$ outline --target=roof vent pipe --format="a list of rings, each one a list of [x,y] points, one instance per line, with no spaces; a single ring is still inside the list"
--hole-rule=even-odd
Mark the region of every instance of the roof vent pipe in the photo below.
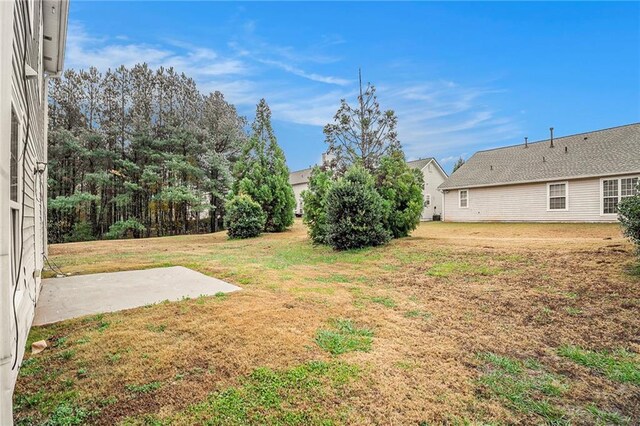
[[[554,146],[553,136],[553,132],[554,128],[552,127],[550,127],[550,147],[553,148]]]
[[[528,137],[525,137],[524,140],[525,144],[525,148],[529,147],[528,146]]]
[[[565,154],[568,153],[568,148],[569,147],[565,146],[565,151],[564,149]]]

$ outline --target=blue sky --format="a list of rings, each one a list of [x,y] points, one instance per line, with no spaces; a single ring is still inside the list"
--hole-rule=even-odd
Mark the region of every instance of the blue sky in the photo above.
[[[322,126],[331,120],[342,98],[355,100],[358,66],[363,69],[363,79],[376,85],[382,108],[395,110],[399,119],[399,137],[409,159],[435,156],[448,171],[459,156],[467,158],[477,150],[518,143],[527,135],[530,141],[546,138],[553,125],[556,137],[640,121],[640,3],[364,3],[352,3],[84,2],[72,0],[67,45],[66,67],[81,68],[92,65],[102,69],[145,61],[152,66],[171,66],[195,78],[202,92],[219,90],[251,120],[258,99],[265,97],[273,110],[274,127],[292,170],[306,167],[318,161],[325,147]]]

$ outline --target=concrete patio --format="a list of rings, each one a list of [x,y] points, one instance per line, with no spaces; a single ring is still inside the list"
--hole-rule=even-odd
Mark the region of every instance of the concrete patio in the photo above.
[[[42,325],[91,314],[110,312],[138,307],[167,300],[176,301],[186,297],[194,298],[203,295],[213,295],[220,292],[227,293],[237,291],[239,287],[181,266],[163,268],[73,276],[62,278],[53,278],[44,280],[35,315],[33,325]]]

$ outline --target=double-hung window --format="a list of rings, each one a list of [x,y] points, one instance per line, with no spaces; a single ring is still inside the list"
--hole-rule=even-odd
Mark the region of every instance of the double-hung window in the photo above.
[[[11,126],[10,130],[11,134],[10,145],[10,203],[11,237],[11,271],[12,287],[18,283],[18,279],[20,272],[20,266],[18,261],[22,245],[20,229],[21,223],[21,205],[22,197],[19,190],[20,184],[20,164],[21,158],[20,127],[20,123],[15,112],[12,107],[11,116]]]
[[[560,182],[558,183],[552,183],[548,184],[548,211],[557,211],[568,210],[568,182]]]
[[[430,206],[431,202],[431,194],[426,194],[425,196],[424,207],[426,207]]]
[[[10,201],[17,203],[18,201],[18,175],[19,153],[18,144],[19,146],[19,123],[15,113],[12,109],[11,116],[11,124],[10,157]]]
[[[459,190],[459,207],[462,208],[468,208],[469,202],[469,190],[465,189],[461,190]]]
[[[638,194],[638,177],[629,177],[627,178],[622,178],[602,179],[602,183],[601,187],[602,191],[602,214],[617,214],[618,203],[623,199]]]

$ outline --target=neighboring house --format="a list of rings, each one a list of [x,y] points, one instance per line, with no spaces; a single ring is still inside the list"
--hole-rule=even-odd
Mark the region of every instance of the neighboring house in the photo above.
[[[444,220],[466,222],[498,221],[531,222],[617,222],[617,205],[621,199],[636,194],[640,170],[640,123],[623,126],[557,138],[537,142],[477,152],[438,188],[444,193]]]
[[[308,189],[309,176],[314,168],[307,168],[299,171],[291,172],[289,177],[289,181],[292,186],[295,195],[296,205],[294,211],[296,216],[302,216],[303,212],[303,202],[301,194],[304,190]]]
[[[432,220],[434,215],[441,216],[443,208],[442,193],[437,189],[448,177],[446,173],[434,158],[427,158],[406,162],[409,166],[421,171],[424,179],[423,196],[423,211],[421,217],[422,221],[428,221]]]
[[[424,201],[424,207],[421,218],[423,220],[432,220],[434,214],[441,214],[442,210],[442,195],[437,188],[448,177],[442,168],[434,158],[426,158],[407,162],[410,167],[420,170],[422,172],[424,179],[423,195]],[[301,193],[308,188],[309,177],[312,171],[312,167],[290,173],[289,181],[293,188],[296,200],[295,214],[300,217],[303,213],[303,203]]]
[[[45,1],[32,0],[28,1],[0,1],[0,391],[0,425],[12,425],[12,395],[39,293],[44,258],[47,248],[46,222],[47,150],[47,78],[61,74],[67,26],[68,4],[66,0]]]

